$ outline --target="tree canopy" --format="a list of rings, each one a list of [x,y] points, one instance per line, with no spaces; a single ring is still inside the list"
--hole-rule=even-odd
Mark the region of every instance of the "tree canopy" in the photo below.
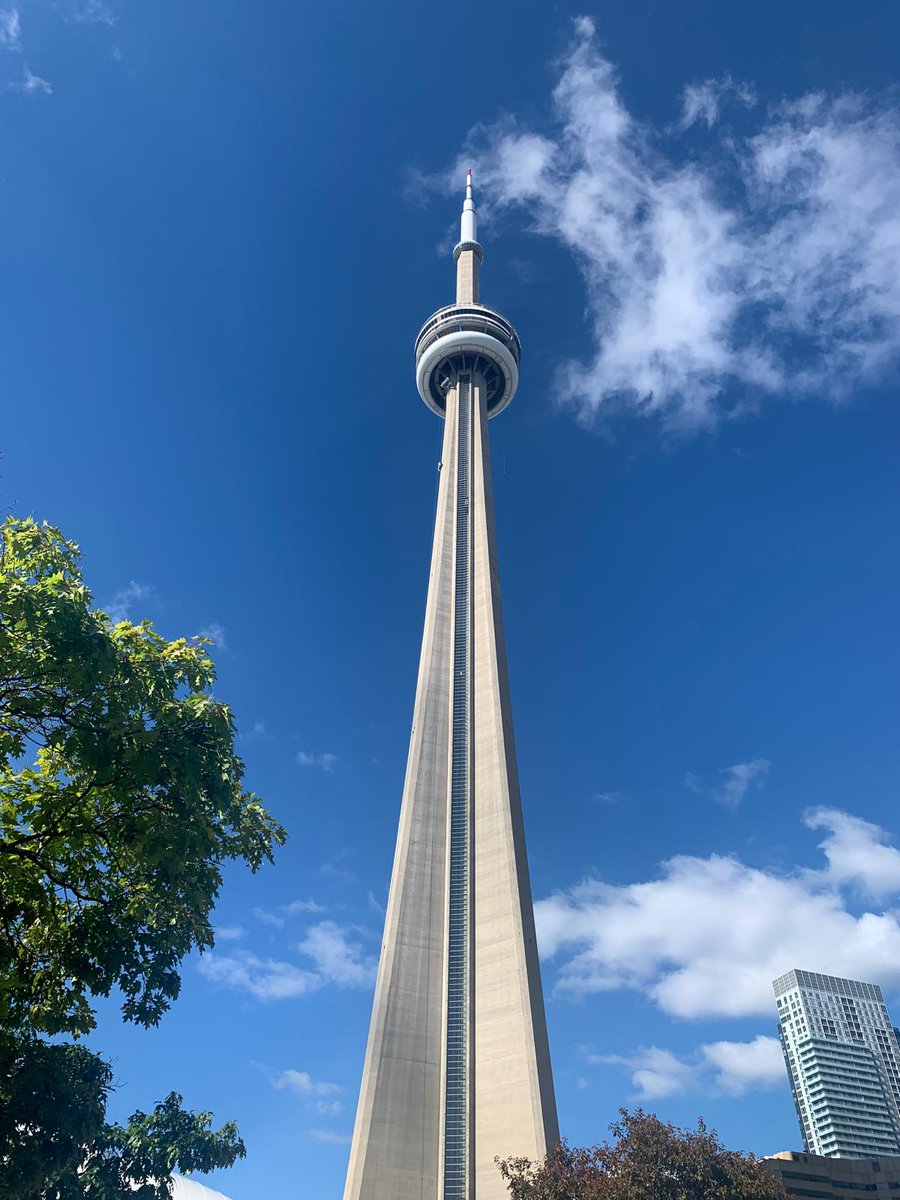
[[[107,1063],[80,1043],[59,1041],[60,1035],[81,1036],[95,1027],[94,998],[118,991],[126,1021],[155,1025],[179,994],[181,961],[190,951],[213,946],[212,911],[227,860],[238,860],[256,871],[285,839],[284,831],[243,784],[243,764],[235,751],[233,714],[210,693],[216,673],[203,638],[167,640],[148,622],[114,621],[95,606],[81,575],[79,548],[52,527],[10,517],[3,526],[0,562],[0,1197],[109,1200],[125,1196],[148,1200],[167,1191],[161,1180],[174,1166],[200,1170],[229,1163],[244,1150],[233,1125],[211,1132],[209,1115],[184,1113],[176,1095],[122,1127],[104,1121],[112,1079]]]
[[[784,1200],[785,1194],[779,1181],[770,1176],[754,1157],[723,1148],[715,1132],[708,1130],[701,1119],[696,1130],[683,1130],[639,1109],[632,1112],[622,1108],[619,1119],[609,1127],[614,1139],[590,1148],[570,1148],[565,1141],[551,1151],[543,1161],[535,1163],[525,1158],[510,1158],[497,1163],[514,1200],[643,1200],[648,1196],[656,1200]]]

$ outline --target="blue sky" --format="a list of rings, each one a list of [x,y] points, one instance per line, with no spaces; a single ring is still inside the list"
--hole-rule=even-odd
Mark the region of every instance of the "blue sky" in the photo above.
[[[276,865],[254,877],[232,870],[217,909],[219,942],[212,956],[185,964],[183,997],[156,1031],[123,1027],[107,1004],[96,1040],[116,1061],[118,1114],[147,1106],[172,1089],[242,1126],[249,1158],[211,1181],[237,1200],[277,1189],[336,1196],[342,1188],[400,797],[424,603],[441,427],[415,394],[411,347],[422,320],[453,295],[451,249],[464,165],[475,165],[485,258],[483,296],[517,323],[525,349],[519,395],[491,430],[513,702],[561,1127],[576,1144],[601,1138],[620,1104],[640,1102],[680,1123],[704,1115],[730,1145],[765,1153],[800,1143],[776,1049],[770,979],[793,966],[880,981],[900,1019],[900,852],[897,848],[898,366],[900,351],[900,109],[894,82],[900,13],[893,3],[492,5],[452,12],[410,4],[23,2],[0,15],[3,254],[3,504],[58,523],[81,544],[97,601],[176,635],[208,632],[217,643],[218,693],[235,707],[250,782],[292,834]]]

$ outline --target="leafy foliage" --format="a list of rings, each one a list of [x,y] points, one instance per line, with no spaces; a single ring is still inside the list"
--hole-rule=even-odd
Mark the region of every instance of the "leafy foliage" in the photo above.
[[[0,1068],[0,1196],[152,1200],[167,1193],[166,1184],[144,1184],[148,1174],[163,1179],[174,1165],[200,1170],[229,1163],[244,1150],[233,1125],[211,1132],[208,1114],[187,1114],[174,1094],[148,1116],[137,1112],[125,1127],[106,1124],[104,1114],[112,1080],[107,1063],[80,1045],[46,1041],[42,1035],[83,1035],[96,1024],[92,998],[119,990],[125,1019],[147,1026],[155,1024],[180,992],[179,964],[188,952],[213,946],[211,915],[226,860],[242,860],[255,872],[286,835],[242,782],[244,766],[235,752],[231,710],[210,694],[215,672],[203,639],[166,641],[149,623],[115,622],[94,607],[80,573],[78,548],[53,527],[11,518],[3,525],[0,564]]]
[[[680,1129],[638,1109],[633,1112],[621,1109],[620,1119],[609,1127],[616,1141],[589,1148],[571,1148],[564,1142],[549,1153],[544,1161],[536,1164],[525,1158],[511,1158],[498,1163],[513,1200],[642,1200],[645,1196],[657,1200],[784,1200],[782,1185],[765,1171],[756,1158],[723,1148],[714,1131],[709,1131],[701,1119],[696,1131]]]
[[[82,1148],[93,1142],[103,1127],[106,1101],[113,1077],[108,1063],[84,1047],[71,1044],[53,1044],[23,1033],[15,1035],[0,1034],[0,1196],[1,1200],[37,1195],[44,1180],[54,1178],[82,1158]]]
[[[171,1169],[207,1171],[230,1164],[245,1151],[233,1122],[211,1131],[209,1113],[194,1114],[183,1111],[181,1097],[173,1092],[149,1114],[133,1113],[125,1126],[105,1122],[106,1103],[112,1086],[112,1071],[104,1060],[81,1045],[49,1043],[34,1036],[0,1036],[0,1200],[167,1200]]]

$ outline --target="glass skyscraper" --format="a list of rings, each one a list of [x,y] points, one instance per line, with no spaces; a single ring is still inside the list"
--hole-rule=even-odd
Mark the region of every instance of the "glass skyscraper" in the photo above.
[[[792,1090],[807,1153],[834,1157],[857,1158],[900,1154],[900,1047],[879,986],[801,970],[792,970],[774,981],[780,1036]]]

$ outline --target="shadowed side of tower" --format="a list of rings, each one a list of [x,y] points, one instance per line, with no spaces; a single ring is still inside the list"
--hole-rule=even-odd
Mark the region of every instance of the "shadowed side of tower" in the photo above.
[[[507,1196],[494,1159],[514,1155],[540,1158],[559,1140],[523,824],[512,721],[495,536],[486,414],[481,404],[472,461],[479,465],[473,480],[474,547],[473,564],[474,664],[474,780],[475,910],[474,917],[476,978],[474,1019],[475,1103],[475,1198]]]
[[[510,402],[518,381],[519,339],[505,318],[478,302],[481,260],[470,177],[457,246],[457,303],[433,314],[417,338],[417,385],[426,404],[445,418],[442,464],[422,651],[403,800],[381,956],[344,1200],[500,1200],[506,1193],[494,1156],[542,1156],[558,1136],[520,803],[501,612],[486,422]]]

